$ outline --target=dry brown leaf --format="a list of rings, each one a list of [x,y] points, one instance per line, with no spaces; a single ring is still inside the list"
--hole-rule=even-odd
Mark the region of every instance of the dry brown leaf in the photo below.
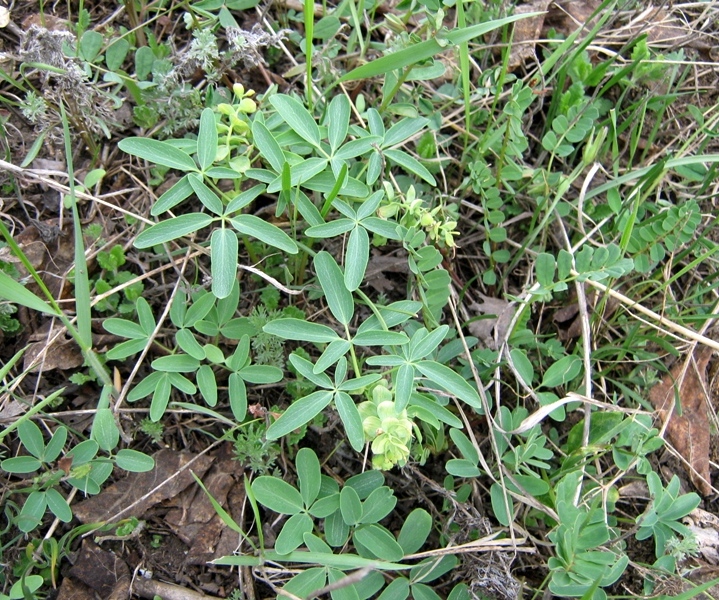
[[[540,39],[542,30],[544,24],[545,14],[540,15],[519,20],[514,25],[512,40],[512,45],[508,64],[510,71],[525,63],[529,59],[535,57],[535,51],[536,41]],[[551,0],[534,0],[527,4],[520,5],[516,7],[514,14],[524,14],[532,12],[546,12]]]
[[[685,361],[680,362],[657,384],[649,391],[649,398],[663,422],[669,419],[666,429],[667,440],[689,464],[688,471],[691,481],[702,495],[706,496],[712,493],[709,458],[710,446],[710,432],[709,428],[706,368],[713,352],[710,348],[702,347],[691,359],[685,371]],[[681,415],[679,415],[675,403],[675,385],[678,385],[678,395],[681,406]]]
[[[131,577],[129,568],[126,563],[113,553],[102,549],[89,539],[85,539],[78,557],[74,565],[68,570],[71,577],[80,581],[94,590],[103,598],[111,600],[129,597]]]
[[[169,511],[165,517],[165,521],[179,538],[190,547],[185,563],[189,565],[203,565],[212,560],[233,553],[237,545],[237,535],[226,526],[211,503],[207,494],[197,486],[189,486],[176,498],[175,507]],[[242,501],[243,489],[234,479],[233,474],[239,467],[237,461],[229,458],[215,463],[202,479],[209,494],[229,512],[228,504],[238,504],[234,500]]]
[[[131,505],[135,504],[130,511],[123,513],[124,517],[134,516],[141,517],[148,509],[162,501],[176,496],[193,482],[192,471],[201,478],[212,464],[213,458],[207,455],[199,456],[189,452],[179,452],[165,448],[154,454],[155,468],[146,473],[131,473],[125,478],[107,487],[99,494],[73,506],[73,513],[82,523],[107,521]],[[192,467],[181,469],[194,459]]]
[[[478,338],[481,344],[487,348],[496,349],[497,345],[497,340],[501,340],[505,338],[508,328],[511,323],[515,310],[513,305],[507,301],[502,299],[489,297],[479,294],[482,303],[474,303],[469,306],[470,310],[480,315],[484,315],[487,318],[471,321],[467,327],[471,334]]]

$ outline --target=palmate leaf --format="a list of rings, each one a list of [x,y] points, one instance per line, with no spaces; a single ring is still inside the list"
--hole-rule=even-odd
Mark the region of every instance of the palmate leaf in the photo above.
[[[201,113],[199,130],[197,141],[197,156],[200,167],[203,171],[207,170],[213,163],[217,154],[218,140],[218,134],[214,111],[209,108],[205,108]]]
[[[327,326],[315,323],[311,323],[300,319],[290,318],[282,318],[271,321],[263,327],[263,331],[285,339],[318,343],[327,343],[341,339],[334,330]]]
[[[318,391],[295,401],[267,430],[266,434],[267,440],[274,440],[286,435],[308,423],[324,409],[329,405],[333,398],[333,393],[329,391]]]
[[[350,234],[348,239],[345,257],[345,269],[344,280],[347,290],[352,291],[357,290],[363,281],[369,258],[369,235],[364,227],[359,226],[354,228]]]
[[[354,304],[351,292],[347,289],[342,272],[333,257],[327,251],[321,251],[315,256],[314,264],[318,279],[325,295],[330,310],[335,318],[344,325],[348,325],[354,314]]]
[[[342,421],[350,444],[355,451],[361,452],[365,442],[362,421],[361,417],[355,403],[347,393],[343,392],[338,392],[335,397],[335,405]]]
[[[350,116],[350,105],[349,101],[345,95],[341,94],[335,96],[328,106],[328,120],[327,124],[328,134],[331,150],[335,153],[346,137],[348,131]]]
[[[479,410],[483,409],[478,392],[462,377],[450,368],[434,361],[423,360],[416,363],[417,369],[428,379],[473,407]]]
[[[279,116],[289,125],[292,130],[309,143],[315,146],[319,146],[320,142],[320,133],[319,128],[313,117],[303,105],[295,99],[286,95],[278,94],[270,97],[270,102],[277,111]]]
[[[213,220],[211,216],[201,213],[192,213],[172,218],[152,226],[139,234],[134,243],[135,247],[142,249],[147,248],[173,240],[197,231],[211,224]]]
[[[237,279],[238,253],[238,240],[235,231],[224,228],[214,230],[211,237],[211,257],[212,291],[213,295],[220,299],[228,297],[232,291]]]
[[[136,157],[144,159],[159,165],[164,166],[182,171],[198,171],[197,166],[190,156],[180,150],[169,143],[148,138],[131,137],[122,140],[117,144],[121,150]]]
[[[263,242],[291,254],[298,254],[298,248],[295,242],[279,228],[272,224],[254,215],[246,214],[242,214],[235,217],[230,220],[234,228],[241,233],[247,235],[254,237]]]

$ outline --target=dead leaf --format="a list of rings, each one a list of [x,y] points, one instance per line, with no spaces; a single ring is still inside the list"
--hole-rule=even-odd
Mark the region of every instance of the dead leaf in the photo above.
[[[381,293],[386,293],[391,291],[396,288],[397,282],[390,279],[385,275],[388,273],[399,273],[404,274],[408,273],[408,269],[407,262],[399,259],[395,256],[383,254],[373,253],[369,261],[366,271],[365,280],[372,288]]]
[[[515,22],[513,31],[512,42],[508,66],[509,70],[513,70],[525,63],[529,59],[536,58],[535,52],[536,42],[540,39],[546,12],[551,0],[534,0],[527,4],[520,5],[515,8],[514,14],[524,14],[532,12],[542,12],[543,14],[533,17],[526,18]]]
[[[179,538],[190,548],[186,558],[186,565],[203,565],[212,560],[233,553],[237,545],[237,534],[232,532],[224,523],[212,505],[207,495],[197,486],[190,486],[179,495],[175,503],[177,507],[169,511],[165,517],[165,521]],[[238,468],[238,462],[229,458],[215,463],[203,478],[203,483],[212,497],[227,510],[229,501],[234,497],[243,495],[242,486],[236,483],[233,474]]]
[[[69,575],[90,587],[98,593],[100,597],[114,600],[129,597],[131,577],[129,569],[125,562],[113,553],[102,549],[89,539],[84,539],[78,558],[69,571]]]
[[[505,338],[510,324],[514,315],[514,306],[508,301],[479,294],[482,303],[472,303],[469,309],[479,315],[484,315],[485,318],[471,321],[467,327],[471,334],[478,338],[481,344],[487,348],[496,349],[497,341]]]
[[[667,440],[689,464],[688,472],[692,482],[703,497],[712,493],[709,458],[710,442],[706,369],[713,352],[710,348],[702,347],[691,360],[686,369],[684,360],[674,366],[667,375],[649,391],[649,398],[663,422],[669,419],[666,429]],[[675,403],[675,385],[679,385],[678,396],[681,406],[681,415],[679,415]]]
[[[199,456],[186,451],[180,452],[168,449],[163,449],[154,454],[155,469],[144,473],[131,473],[126,477],[107,487],[99,494],[73,506],[73,514],[83,523],[106,521],[121,513],[123,517],[135,516],[140,517],[150,508],[162,501],[176,496],[193,482],[192,471],[201,478],[212,464],[213,458],[208,455]],[[132,510],[123,510],[132,505]],[[192,461],[191,468],[185,468]]]
[[[60,326],[48,331],[50,322],[28,338],[32,343],[28,347],[23,358],[23,365],[25,370],[30,369],[30,372],[49,371],[57,369],[64,370],[72,369],[82,366],[84,359],[76,342],[65,334],[57,335],[61,330]],[[48,342],[54,339],[53,343]]]
[[[683,519],[684,524],[687,525],[694,535],[700,553],[707,562],[712,565],[719,565],[719,517],[700,508],[696,508],[688,516]]]

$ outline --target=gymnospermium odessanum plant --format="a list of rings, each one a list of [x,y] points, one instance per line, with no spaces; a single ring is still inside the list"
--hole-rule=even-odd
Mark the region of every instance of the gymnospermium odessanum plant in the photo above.
[[[431,173],[399,146],[427,125],[424,118],[404,118],[386,130],[382,118],[373,108],[367,111],[368,130],[350,123],[350,104],[345,96],[337,96],[329,103],[321,125],[294,97],[277,94],[266,96],[263,103],[268,110],[259,111],[249,92],[236,84],[234,105],[224,104],[202,112],[197,140],[180,140],[173,143],[141,138],[124,139],[119,146],[126,152],[187,173],[153,205],[152,215],[161,215],[191,196],[197,197],[207,211],[174,216],[146,229],[137,237],[136,246],[148,249],[216,224],[209,237],[213,294],[201,293],[187,311],[190,323],[170,315],[178,328],[176,352],[153,362],[154,371],[129,394],[130,401],[152,393],[151,418],[157,420],[164,414],[172,386],[191,394],[196,385],[180,373],[194,373],[201,394],[211,407],[217,402],[217,385],[212,368],[230,367],[230,402],[235,418],[242,422],[246,411],[246,394],[233,390],[232,379],[239,369],[261,368],[235,364],[214,344],[203,343],[186,332],[216,310],[230,323],[237,305],[238,234],[251,252],[249,235],[292,256],[301,250],[314,255],[313,266],[332,315],[345,331],[341,336],[330,327],[296,318],[278,318],[267,324],[263,330],[284,339],[321,344],[324,350],[315,364],[294,353],[289,357],[292,366],[319,389],[299,399],[268,429],[268,437],[276,439],[304,425],[331,403],[337,408],[353,448],[359,451],[369,440],[388,466],[406,461],[409,451],[407,435],[388,444],[384,435],[364,433],[363,422],[375,415],[361,417],[352,396],[378,383],[382,374],[362,372],[360,349],[367,347],[388,347],[386,366],[390,366],[398,419],[407,424],[411,416],[435,425],[457,419],[434,398],[416,393],[417,377],[428,379],[437,388],[450,391],[481,411],[479,395],[470,383],[431,357],[448,332],[448,327],[414,330],[411,338],[404,332],[390,330],[407,322],[423,308],[422,302],[405,301],[377,308],[360,290],[369,256],[371,235],[377,244],[389,240],[402,241],[411,254],[410,262],[421,297],[430,298],[435,316],[447,300],[449,277],[439,266],[443,255],[424,240],[442,231],[439,243],[453,243],[454,220],[442,224],[430,210],[421,211],[414,197],[406,210],[378,184],[383,164],[392,163],[429,183],[435,183]],[[131,339],[110,352],[109,358],[122,359],[140,351],[156,326],[148,307],[142,303],[140,325],[114,318],[105,322],[108,330]],[[279,193],[278,216],[286,211],[290,219],[291,237],[277,227],[253,215],[239,212],[262,193]],[[332,256],[324,251],[317,253],[300,241],[303,227],[307,236],[319,240],[347,234],[343,271]],[[352,335],[348,329],[355,312],[354,291],[375,313]],[[414,214],[410,228],[376,215],[385,201],[394,215]],[[263,366],[264,383],[278,380],[282,372]],[[221,192],[216,184],[217,179],[234,180],[233,193]],[[245,179],[261,182],[242,193],[238,190]],[[317,207],[307,194],[314,191],[321,198]],[[341,214],[340,218],[325,221],[333,208]],[[324,372],[335,364],[334,379]],[[184,296],[173,303],[173,308],[184,305]],[[222,323],[211,332],[224,335]],[[266,168],[253,167],[259,158]],[[432,277],[433,271],[446,277]]]

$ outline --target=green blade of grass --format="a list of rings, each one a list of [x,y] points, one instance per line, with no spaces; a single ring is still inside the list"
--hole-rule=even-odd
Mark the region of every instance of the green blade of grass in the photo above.
[[[399,51],[387,55],[354,69],[340,78],[340,82],[369,78],[388,73],[395,70],[404,68],[430,58],[446,49],[447,44],[460,45],[488,32],[518,20],[540,15],[542,12],[533,12],[519,15],[515,15],[464,28],[455,29],[445,34],[445,45],[434,39],[430,39]]]

